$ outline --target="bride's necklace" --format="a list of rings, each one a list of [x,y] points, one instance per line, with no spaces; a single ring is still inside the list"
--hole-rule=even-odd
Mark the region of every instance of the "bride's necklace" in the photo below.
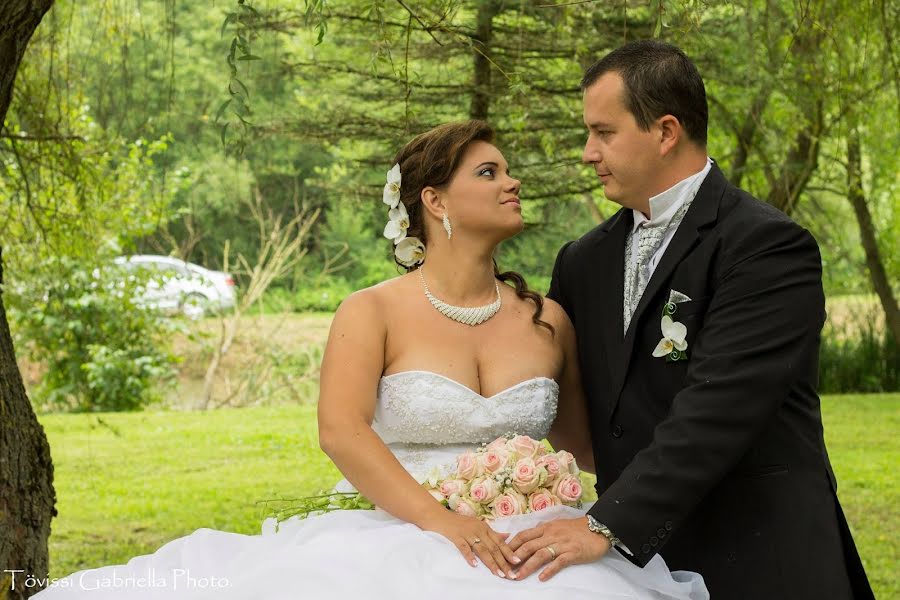
[[[443,315],[455,321],[465,324],[473,326],[483,323],[492,317],[500,310],[501,304],[501,299],[499,285],[495,279],[496,300],[493,303],[486,305],[474,307],[462,307],[451,305],[435,297],[430,291],[423,275],[423,267],[418,269],[419,276],[424,288],[426,296],[434,308]]]

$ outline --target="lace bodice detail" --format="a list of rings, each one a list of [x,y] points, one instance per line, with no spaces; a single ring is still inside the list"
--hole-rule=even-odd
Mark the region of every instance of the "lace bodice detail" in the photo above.
[[[511,432],[541,439],[545,438],[556,413],[558,388],[554,380],[541,377],[523,381],[490,397],[484,397],[462,384],[438,374],[425,371],[406,371],[383,377],[380,382],[373,427],[386,444],[479,444]]]
[[[405,371],[382,377],[378,389],[377,403],[372,427],[407,469],[420,480],[436,467],[443,471],[452,466],[461,452],[510,433],[527,435],[535,439],[545,438],[556,415],[559,388],[554,380],[542,376],[526,380],[489,397],[484,397],[461,383],[438,374],[426,371]]]

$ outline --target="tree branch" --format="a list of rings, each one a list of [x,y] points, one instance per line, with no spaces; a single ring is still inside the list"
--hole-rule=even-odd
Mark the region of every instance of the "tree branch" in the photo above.
[[[61,142],[70,141],[79,141],[83,142],[87,141],[83,137],[74,135],[37,135],[39,136],[24,134],[11,134],[4,132],[0,132],[0,139],[9,139],[17,141],[32,142],[44,142],[57,141]]]

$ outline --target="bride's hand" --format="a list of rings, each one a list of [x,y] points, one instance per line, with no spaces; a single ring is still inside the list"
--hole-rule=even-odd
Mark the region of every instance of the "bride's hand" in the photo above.
[[[495,531],[485,522],[474,517],[463,516],[451,511],[443,511],[446,513],[421,528],[441,534],[455,545],[470,565],[477,566],[476,556],[495,574],[502,578],[516,579],[512,567],[520,562],[505,541],[509,534]]]

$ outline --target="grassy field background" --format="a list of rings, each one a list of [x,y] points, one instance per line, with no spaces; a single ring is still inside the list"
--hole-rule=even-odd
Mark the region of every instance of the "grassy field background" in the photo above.
[[[155,411],[125,414],[48,414],[39,417],[48,434],[54,461],[59,516],[53,521],[50,542],[51,577],[60,577],[80,569],[124,563],[132,556],[149,553],[168,541],[203,527],[255,534],[268,511],[262,501],[308,494],[332,486],[341,476],[317,446],[315,406],[306,406],[254,407],[203,412]],[[827,443],[840,486],[839,493],[878,599],[900,597],[895,571],[900,557],[900,443],[896,434],[900,427],[900,394],[824,397],[823,406]]]

